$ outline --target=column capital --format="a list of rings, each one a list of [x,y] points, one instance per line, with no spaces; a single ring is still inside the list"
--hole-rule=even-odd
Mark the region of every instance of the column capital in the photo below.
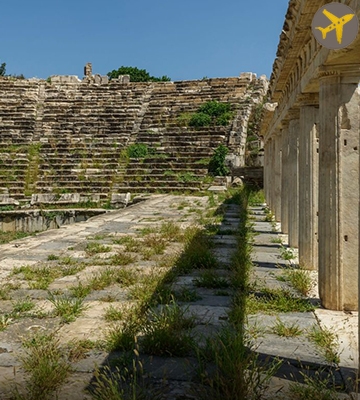
[[[296,103],[299,104],[300,107],[307,106],[318,106],[319,104],[319,93],[303,93],[299,95],[298,95],[296,99]]]
[[[286,120],[289,120],[289,123],[293,120],[299,119],[300,117],[300,108],[290,108],[287,113]]]
[[[291,119],[283,119],[281,122],[281,129],[284,130],[288,129],[289,128],[290,120]]]
[[[340,78],[344,78],[351,79],[354,83],[358,83],[360,80],[360,62],[355,64],[337,64],[322,66],[318,68],[318,79],[332,79],[336,80]]]

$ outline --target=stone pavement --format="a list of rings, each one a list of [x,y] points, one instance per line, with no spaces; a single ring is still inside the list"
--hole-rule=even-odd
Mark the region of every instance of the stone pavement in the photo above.
[[[183,244],[170,241],[162,255],[150,255],[139,248],[125,250],[121,239],[129,236],[141,242],[146,236],[146,230],[159,231],[164,223],[173,222],[184,228],[195,224],[199,217],[208,210],[208,197],[161,195],[154,195],[150,199],[121,210],[95,217],[83,222],[65,226],[0,246],[0,277],[3,296],[0,305],[3,318],[14,312],[15,306],[28,299],[35,305],[30,311],[18,313],[16,317],[8,321],[0,332],[0,399],[10,399],[14,384],[23,382],[25,375],[21,367],[20,358],[24,351],[21,342],[33,332],[56,332],[61,344],[71,345],[74,341],[85,340],[99,341],[105,339],[107,330],[111,325],[104,317],[109,306],[124,309],[135,302],[129,296],[132,286],[125,287],[117,282],[108,286],[94,289],[84,297],[85,310],[75,320],[64,324],[59,316],[54,315],[54,306],[49,299],[49,294],[71,296],[73,288],[86,282],[109,266],[105,265],[114,255],[126,252],[136,259],[125,267],[115,267],[134,271],[139,281],[147,274],[157,273],[160,269],[157,265],[160,261],[182,253]],[[177,277],[173,283],[173,290],[186,290],[190,293],[196,292],[196,299],[183,303],[186,312],[194,316],[196,322],[193,331],[201,341],[217,332],[225,319],[231,303],[230,290],[224,290],[218,294],[216,290],[197,287],[195,281],[199,276],[199,269],[188,274]],[[145,356],[141,356],[146,371],[150,372],[153,380],[158,380],[166,399],[185,398],[195,374],[197,364],[195,358]],[[80,400],[92,398],[85,390],[92,378],[96,366],[106,365],[121,356],[120,352],[109,352],[99,348],[87,350],[85,356],[72,362],[72,371],[69,381],[59,392],[59,400]],[[236,244],[235,236],[215,235],[213,249],[225,267]],[[66,270],[70,272],[54,277],[46,288],[39,287],[39,282],[26,278],[24,267],[29,268],[43,268],[44,274],[48,270]],[[237,229],[239,210],[237,205],[226,205],[224,209],[224,227],[228,230]],[[95,242],[100,245],[110,247],[110,251],[89,256],[88,246]],[[214,272],[226,280],[230,271],[225,268]]]
[[[278,357],[283,360],[277,378],[273,380],[273,386],[268,398],[288,398],[287,388],[295,376],[300,382],[302,374],[313,376],[314,371],[321,371],[324,380],[330,380],[330,376],[334,378],[337,384],[347,386],[349,391],[354,383],[355,371],[358,367],[357,347],[358,329],[358,312],[342,312],[326,310],[321,307],[317,287],[317,274],[314,270],[309,273],[314,285],[308,295],[309,300],[317,307],[314,311],[306,312],[292,312],[267,314],[259,313],[252,315],[248,315],[248,331],[253,332],[252,337],[256,351],[260,353],[262,357]],[[251,218],[253,219],[253,229],[255,233],[252,256],[255,266],[254,273],[251,278],[256,286],[256,290],[261,292],[263,288],[288,290],[293,291],[292,287],[283,278],[287,268],[296,265],[296,258],[286,261],[283,257],[284,250],[288,252],[287,235],[281,234],[277,223],[266,221],[265,205],[254,207],[250,207]],[[339,365],[327,361],[324,350],[309,339],[308,334],[315,327],[325,328],[337,335],[335,350],[340,359]],[[280,322],[288,326],[295,325],[303,332],[298,336],[290,337],[280,336],[274,332],[273,326]],[[343,394],[339,394],[339,398],[350,398]],[[292,249],[295,257],[296,251]],[[357,398],[353,392],[353,398]]]
[[[156,195],[145,201],[124,209],[93,218],[87,221],[63,227],[0,246],[0,304],[3,327],[0,331],[0,400],[9,400],[15,383],[21,384],[26,377],[21,367],[20,356],[25,353],[21,342],[34,332],[57,332],[61,344],[70,346],[77,340],[91,340],[97,342],[105,339],[111,324],[105,317],[109,307],[125,310],[136,302],[131,296],[132,290],[144,277],[159,273],[174,255],[179,256],[183,251],[183,244],[170,240],[162,254],[149,253],[150,249],[145,247],[145,239],[152,228],[159,232],[164,223],[173,222],[184,228],[193,225],[210,210],[207,197]],[[301,374],[321,368],[327,373],[332,372],[337,383],[342,384],[351,374],[356,365],[356,350],[355,345],[357,316],[353,313],[349,314],[336,313],[318,308],[313,312],[298,312],[271,314],[250,314],[247,320],[247,330],[255,350],[263,360],[269,357],[281,357],[283,362],[265,398],[272,399],[287,399],[289,382],[301,378]],[[173,292],[181,291],[192,294],[192,298],[180,302],[184,310],[195,317],[195,324],[191,332],[201,344],[213,336],[226,323],[231,305],[231,288],[219,290],[200,287],[195,283],[202,271],[194,270],[175,278],[171,287]],[[286,237],[273,229],[271,222],[264,221],[264,207],[251,207],[255,233],[252,257],[256,266],[251,278],[259,292],[265,286],[271,288],[285,288],[294,292],[287,283],[278,278],[289,263],[281,258],[281,246],[277,243],[279,236],[286,242]],[[192,392],[193,381],[196,376],[198,364],[194,354],[187,357],[168,357],[141,354],[145,371],[150,373],[153,384],[158,385],[162,393],[162,399],[179,400],[198,398]],[[83,298],[86,308],[75,320],[66,323],[54,313],[54,305],[49,299],[49,294],[70,296],[74,293],[71,288],[86,284],[92,277],[100,275],[104,268],[124,269],[135,274],[137,282],[127,285],[117,282],[94,289]],[[93,398],[86,392],[96,367],[116,362],[123,353],[116,351],[108,352],[100,346],[86,350],[85,354],[71,361],[72,372],[68,381],[59,391],[58,400],[84,400]],[[223,216],[220,233],[214,236],[212,250],[222,265],[213,272],[228,281],[229,273],[227,266],[238,241],[233,233],[239,225],[239,209],[237,205],[227,204],[219,208]],[[335,331],[339,336],[340,370],[327,362],[323,352],[306,336],[306,331],[319,324]],[[31,268],[41,268],[44,275],[57,270],[65,272],[53,277],[46,288],[33,278],[27,280],[24,266]],[[304,334],[296,337],[281,337],[273,332],[272,327],[279,319],[286,324],[297,324]],[[110,262],[115,255],[124,253],[132,255],[133,260],[125,266],[113,266]],[[35,305],[30,311],[13,312],[27,299]],[[88,246],[92,243],[111,248],[91,255]],[[134,249],[126,249],[126,243],[122,239],[130,237],[137,241]],[[318,303],[315,287],[312,302]],[[8,315],[16,316],[7,321]]]

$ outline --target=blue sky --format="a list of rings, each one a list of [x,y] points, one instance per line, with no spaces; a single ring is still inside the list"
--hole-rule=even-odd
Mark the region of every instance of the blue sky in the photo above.
[[[289,0],[226,0],[222,1],[208,0],[151,0],[106,0],[100,1],[86,0],[15,0],[14,2],[6,1],[1,5],[0,27],[1,31],[0,62],[6,62],[8,74],[24,74],[27,78],[32,77],[46,78],[51,75],[77,75],[82,78],[84,65],[88,62],[93,63],[93,72],[104,74],[123,65],[146,69],[153,76],[168,75],[173,81],[180,80],[237,76],[242,72],[253,72],[270,76]]]

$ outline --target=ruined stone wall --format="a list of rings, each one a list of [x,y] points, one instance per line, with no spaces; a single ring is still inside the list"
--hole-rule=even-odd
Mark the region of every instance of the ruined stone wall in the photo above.
[[[256,79],[255,74],[243,74],[237,78],[218,78],[198,81],[131,83],[126,78],[108,82],[102,79],[88,79],[81,82],[73,77],[55,77],[49,82],[41,80],[17,80],[0,77],[0,187],[4,193],[19,199],[35,193],[97,193],[106,194],[123,190],[138,191],[157,188],[170,189],[193,186],[199,190],[200,176],[206,175],[206,169],[196,162],[211,156],[213,150],[221,143],[228,146],[238,165],[243,164],[248,120],[255,104],[261,101],[266,89],[267,82],[264,78]],[[196,130],[179,124],[179,117],[196,111],[200,105],[209,100],[215,100],[231,103],[235,114],[234,120],[226,127],[214,126]],[[145,143],[155,151],[153,159],[146,160],[146,168],[139,168],[139,160],[125,160],[120,150],[133,143]],[[182,183],[179,177],[188,172],[194,177]]]

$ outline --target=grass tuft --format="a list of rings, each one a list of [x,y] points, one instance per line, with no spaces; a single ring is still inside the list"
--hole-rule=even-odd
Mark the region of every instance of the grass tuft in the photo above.
[[[68,323],[73,321],[88,307],[83,304],[83,298],[75,298],[64,296],[55,297],[52,293],[49,293],[49,298],[48,296],[49,301],[53,304],[55,308],[54,313],[55,316],[60,316],[63,322]]]

